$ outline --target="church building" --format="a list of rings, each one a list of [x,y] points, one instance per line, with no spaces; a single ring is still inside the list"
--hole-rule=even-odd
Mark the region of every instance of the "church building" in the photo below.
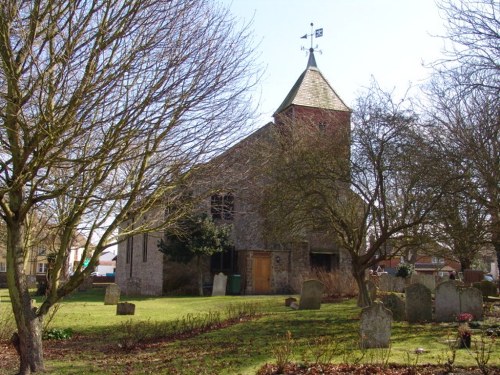
[[[350,258],[335,243],[332,239],[320,233],[307,233],[302,241],[290,243],[278,243],[269,241],[264,234],[265,219],[259,206],[266,197],[255,193],[263,190],[258,187],[268,181],[266,171],[253,168],[253,178],[231,178],[231,174],[235,174],[243,169],[241,155],[247,154],[262,139],[272,139],[272,132],[290,122],[306,124],[311,131],[327,134],[334,129],[337,134],[343,134],[347,152],[345,158],[349,157],[350,124],[351,112],[318,68],[313,48],[310,48],[306,67],[274,114],[274,121],[265,125],[229,149],[220,157],[213,159],[212,164],[224,159],[230,166],[224,168],[228,180],[233,181],[224,193],[214,194],[206,204],[206,212],[218,223],[232,224],[234,248],[226,253],[213,255],[205,260],[204,282],[209,286],[214,274],[221,272],[238,281],[236,290],[230,292],[245,294],[279,294],[299,292],[302,281],[316,269],[330,271],[350,268]],[[157,249],[157,244],[162,235],[150,233],[133,237],[119,244],[118,250],[116,280],[124,293],[145,295],[180,294],[195,293],[197,276],[193,265],[185,265],[173,262]]]

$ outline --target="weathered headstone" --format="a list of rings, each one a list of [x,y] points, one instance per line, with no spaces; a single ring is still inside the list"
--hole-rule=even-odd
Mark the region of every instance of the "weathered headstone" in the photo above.
[[[376,284],[371,280],[367,280],[366,283],[366,284],[370,298],[370,299],[372,302],[376,300],[377,296],[377,290],[378,288]]]
[[[361,348],[385,348],[389,347],[391,334],[392,314],[390,310],[384,307],[383,303],[379,301],[375,301],[368,307],[363,309],[361,315],[361,322],[360,333],[361,337],[360,344]]]
[[[406,317],[405,302],[402,297],[401,297],[393,293],[389,293],[382,296],[381,300],[386,308],[392,312],[392,316],[394,321],[404,321]]]
[[[418,322],[428,322],[432,320],[432,304],[431,291],[425,286],[421,284],[417,283],[418,284],[412,284],[405,289],[406,311],[406,317],[407,321],[411,323]]]
[[[117,309],[116,314],[119,315],[135,315],[135,304],[129,303],[127,302],[117,303]]]
[[[307,280],[303,283],[299,305],[299,310],[305,310],[320,309],[323,294],[324,286],[320,281],[316,280]]]
[[[381,274],[380,277],[379,286],[380,290],[388,292],[396,292],[400,293],[404,291],[405,286],[405,282],[404,278],[395,276],[387,273],[383,274]]]
[[[108,285],[105,292],[104,303],[106,305],[115,305],[119,303],[120,299],[120,289],[118,285],[114,283],[113,283],[109,285]]]
[[[441,322],[451,322],[456,320],[456,316],[460,313],[460,296],[456,281],[450,280],[442,283],[437,286],[435,294],[435,317],[436,321]]]
[[[411,282],[412,284],[417,283],[421,284],[425,286],[432,291],[431,292],[431,293],[435,291],[436,287],[436,283],[434,274],[413,273],[411,276]]]
[[[212,296],[225,296],[226,294],[227,280],[227,276],[225,275],[221,272],[221,273],[215,275],[214,278],[212,292]]]
[[[466,312],[471,314],[474,316],[474,320],[483,320],[483,297],[481,291],[475,288],[471,287],[469,288],[465,288],[460,291],[460,312],[462,313]]]

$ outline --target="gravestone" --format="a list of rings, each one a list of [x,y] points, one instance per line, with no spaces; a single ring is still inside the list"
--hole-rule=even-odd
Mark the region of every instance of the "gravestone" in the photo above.
[[[460,291],[460,312],[462,313],[466,312],[471,314],[474,316],[474,320],[483,320],[483,298],[482,294],[480,290],[472,287],[469,288],[465,288]]]
[[[385,348],[389,347],[391,334],[392,314],[390,310],[384,307],[383,303],[379,301],[375,301],[368,307],[363,309],[361,315],[361,322],[360,333],[361,337],[360,344],[361,348]]]
[[[120,299],[120,289],[118,285],[114,283],[113,283],[109,285],[108,285],[105,292],[104,303],[106,305],[115,305],[119,303]]]
[[[320,281],[316,280],[306,280],[303,284],[300,298],[299,307],[300,310],[307,310],[320,309],[323,294],[324,286]]]
[[[381,274],[380,277],[379,286],[380,290],[388,292],[396,292],[400,293],[404,291],[405,286],[405,282],[404,278],[400,277],[397,277],[393,275],[387,273],[385,274]]]
[[[435,291],[436,287],[436,285],[435,276],[431,274],[415,273],[414,272],[411,276],[411,282],[412,284],[417,283],[421,284],[425,286],[429,289],[430,289],[431,293]]]
[[[367,280],[366,283],[367,288],[370,298],[370,299],[372,302],[376,300],[377,296],[377,285],[371,280]]]
[[[130,303],[126,302],[121,302],[123,303],[118,303],[117,306],[116,315],[135,315],[135,304]]]
[[[381,300],[386,308],[392,312],[392,316],[394,321],[404,321],[406,317],[405,306],[405,302],[402,297],[394,293],[390,293],[382,296]]]
[[[437,286],[435,294],[435,320],[439,322],[451,322],[456,320],[456,316],[460,313],[460,294],[457,285],[456,281],[450,280],[442,283]]]
[[[212,292],[212,296],[225,296],[226,294],[227,280],[227,276],[225,275],[221,272],[221,273],[215,275],[214,278]]]
[[[421,284],[417,283],[418,284],[412,284],[405,289],[406,310],[406,317],[407,321],[411,323],[418,322],[428,322],[432,320],[432,304],[431,291],[425,286]]]

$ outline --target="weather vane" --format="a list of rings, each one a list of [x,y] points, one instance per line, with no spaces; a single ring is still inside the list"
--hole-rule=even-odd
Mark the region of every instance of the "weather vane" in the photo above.
[[[311,40],[310,51],[313,52],[316,50],[321,54],[323,52],[320,50],[318,50],[318,45],[315,46],[317,47],[313,47],[314,38],[318,38],[323,36],[323,28],[321,28],[314,30],[314,25],[311,21],[310,27],[311,25],[311,33],[309,34],[305,34],[300,38],[303,39],[307,39],[309,36]],[[304,50],[307,48],[303,47],[300,49]]]

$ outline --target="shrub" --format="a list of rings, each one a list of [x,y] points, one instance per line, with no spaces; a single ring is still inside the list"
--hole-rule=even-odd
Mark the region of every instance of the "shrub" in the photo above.
[[[356,282],[350,272],[344,272],[337,270],[328,272],[320,269],[316,269],[303,276],[304,279],[309,278],[317,279],[325,285],[324,294],[330,297],[352,297],[357,295],[358,291]]]
[[[10,304],[4,303],[0,303],[0,341],[6,341],[11,339],[12,335],[16,330],[16,327],[14,318]]]
[[[66,340],[71,338],[73,334],[73,330],[71,328],[61,329],[56,328],[52,328],[44,332],[42,338],[45,340]]]
[[[406,263],[402,263],[398,265],[396,275],[398,277],[406,278],[410,276],[413,272],[413,265]]]

